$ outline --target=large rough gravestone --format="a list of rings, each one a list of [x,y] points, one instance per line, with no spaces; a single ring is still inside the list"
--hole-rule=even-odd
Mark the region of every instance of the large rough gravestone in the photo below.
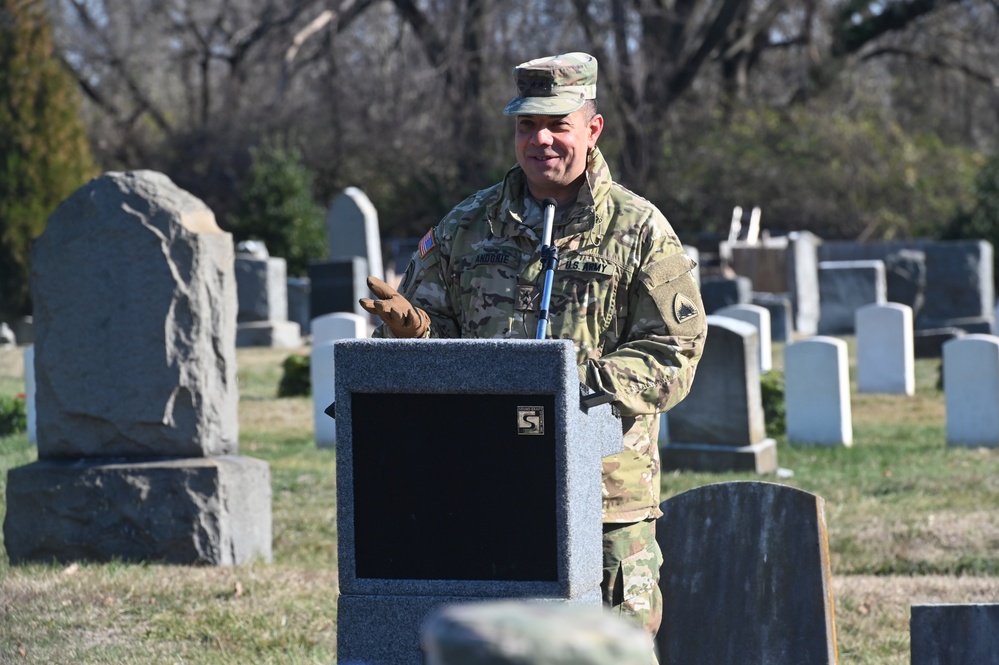
[[[784,350],[786,427],[788,442],[794,444],[810,444],[832,446],[851,446],[853,438],[847,347],[845,340],[833,337],[816,336],[787,345]]]
[[[862,393],[913,395],[915,388],[913,321],[912,309],[907,305],[895,303],[869,305],[859,308],[856,314],[857,376],[858,391]]]
[[[153,560],[185,564],[237,564],[255,557],[271,558],[270,467],[264,462],[238,455],[237,385],[235,348],[236,298],[232,236],[220,230],[206,205],[157,172],[108,173],[80,188],[57,208],[32,251],[32,291],[35,319],[35,360],[38,461],[8,471],[5,543],[11,562],[88,560]]]
[[[947,342],[943,345],[943,379],[945,398],[947,444],[951,446],[984,447],[994,448],[999,446],[999,341],[999,337],[981,334],[969,334],[963,337]]]
[[[574,348],[570,340],[369,339],[340,341],[335,344],[336,384],[337,535],[339,591],[337,626],[338,663],[358,661],[373,665],[421,665],[420,623],[434,608],[455,603],[513,598],[600,605],[602,576],[600,458],[622,450],[622,424],[607,403],[587,408],[582,399]]]
[[[751,324],[723,316],[711,315],[707,317],[708,329],[707,339],[692,387],[687,397],[668,413],[669,443],[661,448],[662,468],[704,471],[754,471],[758,473],[769,473],[777,470],[776,441],[766,437],[761,391],[758,352],[758,332]]]
[[[329,254],[328,258],[332,260],[349,259],[356,257],[364,258],[370,274],[384,280],[382,253],[377,211],[363,191],[355,187],[348,187],[335,199],[327,215],[326,224]],[[314,312],[313,317],[320,315]]]
[[[999,655],[999,604],[986,603],[964,604],[924,604],[911,606],[910,625],[910,665],[983,665],[997,662]]]
[[[663,621],[656,639],[661,665],[719,664],[790,665],[835,665],[838,661],[827,532],[822,498],[788,486],[761,482],[729,482],[706,485],[683,493],[660,504],[664,515],[657,520],[656,537],[664,557],[660,580],[664,601]]]

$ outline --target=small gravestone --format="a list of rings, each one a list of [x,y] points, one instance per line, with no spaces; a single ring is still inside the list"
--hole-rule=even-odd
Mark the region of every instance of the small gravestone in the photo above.
[[[714,313],[718,316],[725,316],[751,324],[757,329],[758,337],[758,356],[760,360],[760,372],[764,373],[772,369],[772,347],[770,311],[762,306],[750,304],[740,304],[722,308]]]
[[[999,346],[999,337],[980,334],[970,334],[943,344],[943,378],[945,397],[947,443],[951,446],[984,447],[999,447]]]
[[[819,267],[820,301],[821,311],[819,322],[819,333],[824,335],[851,334],[855,332],[855,317],[857,309],[868,304],[882,304],[886,302],[886,285],[884,262],[876,259],[875,261],[836,261],[820,262]]]
[[[310,291],[310,281],[306,276],[297,278],[288,278],[287,285],[288,318],[299,325],[300,330],[303,335],[311,335],[310,323],[312,318],[309,307]]]
[[[258,243],[252,252],[240,252],[235,255],[235,272],[238,300],[236,343],[238,347],[259,346],[278,348],[295,348],[301,345],[301,329],[299,324],[288,320],[286,261],[282,258],[268,256],[262,243]]]
[[[760,382],[757,329],[750,324],[723,316],[711,315],[707,317],[708,333],[693,385],[687,397],[669,412],[669,444],[661,448],[663,468],[705,471],[754,471],[758,473],[769,473],[777,470],[776,441],[766,437]]]
[[[34,361],[37,415],[38,461],[8,471],[4,541],[11,562],[90,560],[162,561],[167,563],[228,565],[271,556],[270,472],[267,463],[238,455],[238,403],[235,350],[236,294],[232,237],[220,230],[206,205],[158,172],[109,173],[80,188],[57,208],[32,248],[32,295],[35,319]]]
[[[966,604],[924,604],[911,606],[910,625],[910,665],[983,665],[997,662],[999,655],[999,604],[989,603],[970,603]]]
[[[334,447],[336,442],[336,421],[324,412],[335,399],[334,343],[338,340],[364,338],[368,336],[368,324],[366,318],[350,313],[333,313],[318,317],[311,322],[313,337],[312,347],[310,353],[310,378],[312,390],[314,429],[317,447],[324,448]]]
[[[731,278],[712,276],[702,278],[700,286],[703,305],[707,314],[712,314],[724,307],[739,304],[745,304],[750,302],[752,297],[752,283],[748,278],[740,276]]]
[[[348,187],[335,199],[327,215],[326,226],[329,253],[328,258],[332,260],[349,259],[356,257],[365,259],[370,274],[384,280],[382,253],[377,211],[363,191],[355,187]]]
[[[832,337],[817,336],[788,345],[784,350],[786,431],[788,443],[833,446],[851,446],[853,439],[847,349],[845,340]]]
[[[869,305],[859,308],[856,313],[857,377],[858,392],[863,393],[892,394],[912,396],[915,389],[913,324],[912,309],[907,305],[895,303]]]
[[[369,318],[371,317],[359,304],[359,299],[371,296],[366,283],[369,272],[367,260],[363,256],[309,263],[308,270],[310,285],[309,304],[310,316],[314,319],[326,314],[338,312],[348,312]]]
[[[786,294],[777,294],[753,292],[752,304],[766,308],[770,312],[771,334],[772,341],[781,342],[789,342],[793,340],[794,325],[793,327],[791,300]]]
[[[657,520],[656,537],[664,556],[659,583],[664,599],[663,620],[656,638],[661,665],[719,664],[834,665],[838,662],[828,541],[823,498],[791,487],[765,482],[727,482],[707,485],[680,494],[660,504],[664,515]]]

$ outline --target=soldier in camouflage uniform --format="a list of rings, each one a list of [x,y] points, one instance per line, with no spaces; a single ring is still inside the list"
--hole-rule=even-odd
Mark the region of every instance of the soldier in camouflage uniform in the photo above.
[[[604,118],[595,111],[597,61],[585,53],[573,53],[525,62],[514,70],[519,93],[503,111],[516,117],[515,147],[518,162],[500,183],[478,192],[459,204],[424,236],[396,291],[377,278],[368,280],[375,299],[362,299],[361,305],[384,320],[375,336],[400,337],[535,338],[541,289],[542,200],[551,196],[558,204],[551,242],[559,251],[551,295],[549,336],[575,342],[580,381],[594,390],[611,394],[622,418],[625,452],[603,459],[604,578],[602,587],[605,603],[642,624],[654,636],[662,616],[658,579],[662,556],[655,539],[655,520],[660,513],[659,413],[669,410],[688,394],[706,337],[706,322],[691,261],[665,217],[654,205],[614,182],[597,144]]]

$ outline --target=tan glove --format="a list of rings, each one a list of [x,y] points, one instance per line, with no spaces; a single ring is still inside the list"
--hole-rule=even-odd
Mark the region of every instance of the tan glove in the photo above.
[[[415,338],[422,337],[428,329],[430,324],[429,317],[425,311],[414,306],[387,283],[373,276],[368,276],[367,285],[377,299],[363,298],[359,300],[359,304],[368,312],[381,318],[392,331],[397,338]]]

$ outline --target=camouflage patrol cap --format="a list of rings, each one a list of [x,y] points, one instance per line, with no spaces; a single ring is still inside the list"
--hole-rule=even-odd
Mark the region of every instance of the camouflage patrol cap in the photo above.
[[[427,618],[422,628],[421,641],[426,665],[647,665],[652,662],[653,646],[650,635],[637,625],[612,614],[601,606],[572,604],[556,601],[526,601],[503,600],[455,604],[438,609]]]
[[[518,65],[513,71],[519,95],[509,102],[502,112],[506,115],[566,115],[581,108],[585,100],[596,99],[597,61],[592,55],[580,52],[566,54],[535,59]]]

